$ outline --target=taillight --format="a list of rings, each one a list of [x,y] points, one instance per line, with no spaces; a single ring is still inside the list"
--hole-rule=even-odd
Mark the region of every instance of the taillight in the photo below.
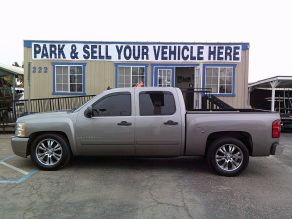
[[[280,137],[281,125],[280,120],[275,120],[272,124],[272,138],[278,138]]]

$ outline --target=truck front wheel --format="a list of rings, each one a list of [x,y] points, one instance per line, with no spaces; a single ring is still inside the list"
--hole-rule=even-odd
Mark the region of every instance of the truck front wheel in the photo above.
[[[237,175],[244,170],[247,166],[249,162],[249,153],[246,147],[240,140],[230,137],[227,137],[218,139],[211,143],[210,147],[208,149],[207,154],[208,162],[211,167],[217,174],[225,176],[233,176]]]
[[[62,167],[68,163],[71,157],[71,153],[69,147],[69,145],[65,138],[61,135],[55,134],[44,134],[37,136],[33,141],[31,147],[31,158],[34,164],[39,168],[45,170],[54,170],[58,169]]]

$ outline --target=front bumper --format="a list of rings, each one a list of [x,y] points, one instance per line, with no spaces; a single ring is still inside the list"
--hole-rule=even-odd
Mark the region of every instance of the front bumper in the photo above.
[[[279,144],[280,143],[275,143],[271,146],[270,153],[272,155],[278,155],[282,154],[283,150],[284,150],[284,146]]]
[[[15,136],[11,138],[11,143],[13,152],[17,155],[23,157],[27,158],[27,149],[29,138],[23,138],[15,137]]]

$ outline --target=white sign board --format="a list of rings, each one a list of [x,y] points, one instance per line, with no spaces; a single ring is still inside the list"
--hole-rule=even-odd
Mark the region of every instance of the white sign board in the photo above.
[[[242,45],[218,44],[211,45],[187,44],[164,44],[130,43],[120,44],[108,43],[110,44],[102,43],[98,44],[86,43],[67,43],[57,42],[49,43],[32,43],[32,58],[35,60],[51,60],[55,59],[62,60],[87,60],[124,62],[139,61],[143,62],[147,61],[156,62],[194,62],[199,61],[203,62],[207,61],[214,62],[240,62],[241,59]]]

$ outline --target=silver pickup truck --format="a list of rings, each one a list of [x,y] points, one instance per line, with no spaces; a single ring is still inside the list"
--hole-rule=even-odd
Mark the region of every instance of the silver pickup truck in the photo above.
[[[71,111],[34,114],[22,117],[17,120],[15,136],[11,141],[14,153],[22,157],[30,155],[34,164],[41,169],[48,170],[54,170],[66,165],[72,156],[86,155],[105,156],[137,156],[166,157],[189,156],[205,156],[213,170],[220,175],[229,176],[237,175],[247,167],[249,160],[249,156],[269,156],[279,150],[278,144],[280,135],[280,118],[278,113],[264,112],[254,112],[250,110],[218,111],[186,111],[182,92],[177,88],[141,87],[143,88],[120,88],[104,91],[79,108]]]

